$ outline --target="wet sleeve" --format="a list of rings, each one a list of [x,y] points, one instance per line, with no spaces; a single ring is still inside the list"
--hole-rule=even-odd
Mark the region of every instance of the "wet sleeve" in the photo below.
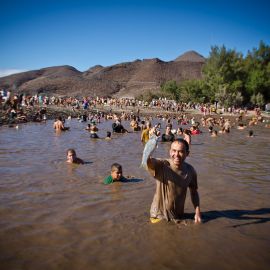
[[[197,174],[195,170],[191,165],[190,167],[190,174],[191,180],[189,186],[190,189],[194,189],[196,190],[198,189],[197,178]]]
[[[162,134],[161,141],[164,142],[166,141],[165,136],[165,134]]]
[[[159,181],[164,182],[164,165],[165,167],[164,163],[167,161],[161,160],[156,159],[155,166],[154,178],[158,179]]]

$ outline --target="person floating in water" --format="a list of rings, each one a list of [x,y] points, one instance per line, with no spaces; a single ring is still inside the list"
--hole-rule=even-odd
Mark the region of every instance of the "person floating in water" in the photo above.
[[[200,204],[197,180],[197,174],[194,168],[189,164],[185,162],[185,160],[189,153],[189,144],[183,139],[176,139],[171,145],[169,153],[171,158],[162,160],[153,158],[150,155],[147,161],[147,166],[150,173],[156,180],[156,190],[150,210],[150,219],[152,223],[158,222],[160,220],[164,219],[168,221],[173,221],[178,222],[183,218],[184,212],[184,208],[187,190],[189,188],[191,196],[191,200],[195,209],[195,214],[194,219],[195,223],[201,223],[202,219],[201,220]]]
[[[110,184],[114,182],[125,182],[128,180],[124,177],[123,176],[122,167],[121,165],[117,163],[113,163],[111,166],[111,174],[107,177],[104,179],[103,183],[106,184]]]
[[[65,162],[69,163],[80,164],[84,164],[84,161],[81,159],[77,157],[76,152],[74,149],[68,149],[67,152],[67,161]]]

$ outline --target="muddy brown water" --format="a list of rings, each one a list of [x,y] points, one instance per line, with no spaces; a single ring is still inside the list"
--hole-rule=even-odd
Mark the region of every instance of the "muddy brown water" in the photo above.
[[[89,139],[89,132],[84,130],[86,125],[74,119],[65,123],[71,130],[57,135],[52,128],[52,121],[42,124],[31,123],[20,125],[18,129],[5,127],[0,127],[0,269],[192,269],[269,269],[270,265],[270,157],[270,130],[260,126],[253,127],[255,138],[246,138],[248,129],[241,131],[233,128],[230,134],[221,135],[216,138],[210,138],[206,128],[203,134],[192,137],[191,154],[186,160],[197,169],[202,212],[204,223],[198,226],[192,223],[193,207],[188,193],[185,209],[187,225],[178,226],[165,222],[154,224],[149,223],[149,211],[155,188],[155,182],[145,170],[139,168],[143,149],[140,139],[140,133],[114,135],[111,141]],[[106,186],[102,184],[103,178],[109,174],[110,166],[114,162],[119,162],[123,167],[124,175],[134,176],[131,183],[116,183]],[[65,151],[71,147],[75,148],[78,156],[87,161],[86,165],[69,165],[65,163]],[[169,143],[160,143],[153,156],[160,157],[168,157]],[[99,137],[104,137],[107,130],[111,130],[111,121],[100,123]],[[128,128],[128,122],[124,122],[124,126]]]

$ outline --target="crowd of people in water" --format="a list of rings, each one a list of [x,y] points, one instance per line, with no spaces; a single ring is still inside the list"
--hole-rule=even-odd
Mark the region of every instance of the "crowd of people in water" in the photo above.
[[[72,112],[77,112],[77,121],[85,123],[85,132],[89,132],[89,137],[94,140],[98,139],[111,140],[115,133],[121,134],[135,132],[140,134],[140,139],[145,148],[151,148],[150,142],[155,135],[158,140],[165,143],[170,143],[169,159],[156,159],[151,156],[152,148],[147,157],[147,170],[156,180],[156,189],[150,211],[150,222],[155,223],[161,220],[174,221],[180,221],[184,213],[184,207],[187,189],[190,189],[191,199],[195,209],[194,219],[195,223],[202,223],[196,170],[189,164],[184,161],[189,154],[192,137],[200,135],[204,129],[208,132],[210,137],[217,137],[223,134],[230,134],[232,128],[236,128],[240,130],[248,129],[246,137],[254,137],[253,127],[259,124],[270,127],[269,120],[263,117],[258,108],[250,118],[245,110],[237,110],[230,108],[229,112],[217,114],[209,104],[192,104],[178,103],[164,99],[154,100],[150,103],[126,98],[119,99],[113,98],[84,98],[80,100],[73,98],[50,97],[39,95],[28,97],[24,95],[14,95],[2,93],[0,99],[2,110],[6,110],[10,118],[11,126],[14,119],[25,119],[24,108],[35,106],[40,108],[34,116],[32,121],[43,122],[47,121],[46,109],[51,105],[55,106],[70,107]],[[111,184],[115,182],[129,182],[123,175],[122,166],[118,163],[112,163],[110,175],[104,179],[103,184]],[[85,164],[83,160],[78,157],[75,149],[71,148],[66,151],[66,162],[70,164]],[[53,128],[59,133],[70,130],[62,116],[58,116],[53,123]],[[112,121],[111,129],[106,131],[106,137],[99,137],[99,124],[103,121]],[[140,113],[142,107],[152,108],[156,114],[149,115]],[[200,111],[200,117],[185,112],[188,108]],[[98,106],[102,108],[108,105],[110,109],[106,111],[92,109]],[[119,108],[122,113],[117,113],[112,108]],[[129,123],[128,128],[122,123]],[[123,110],[130,107],[134,109],[128,110]],[[236,117],[229,117],[232,113]],[[156,108],[162,109],[156,111]],[[71,114],[68,119],[72,118]]]
[[[151,175],[158,180],[156,183],[157,187],[152,204],[150,212],[150,220],[153,224],[163,219],[168,220],[172,220],[178,222],[184,214],[184,195],[189,187],[191,194],[191,198],[195,211],[194,219],[196,224],[202,221],[200,209],[197,177],[195,169],[189,164],[185,162],[185,158],[188,156],[191,143],[192,137],[202,134],[202,129],[208,133],[210,137],[215,137],[231,133],[231,129],[237,129],[242,130],[247,128],[248,132],[243,136],[250,137],[254,137],[253,127],[259,124],[263,124],[264,119],[260,114],[254,115],[251,119],[242,114],[234,118],[223,116],[201,115],[200,119],[184,113],[178,115],[158,114],[155,117],[151,116],[140,116],[139,114],[123,112],[119,114],[110,112],[108,113],[99,112],[93,113],[78,115],[77,120],[86,123],[85,130],[89,132],[92,139],[102,139],[111,140],[114,133],[128,133],[135,132],[140,134],[140,139],[145,147],[154,134],[159,137],[159,141],[170,143],[171,147],[169,152],[170,158],[164,160],[154,159],[149,155],[147,163],[148,170]],[[123,172],[121,164],[117,163],[112,163],[110,175],[105,177],[103,183],[107,185],[116,182],[128,182],[127,178],[123,176]],[[84,161],[78,158],[74,149],[67,149],[67,163],[84,164]],[[110,130],[106,130],[106,137],[101,137],[98,135],[99,129],[98,125],[104,121],[111,121],[112,125]],[[184,187],[181,183],[181,191],[177,187],[168,186],[164,189],[163,185],[165,185],[170,177],[175,181],[184,181]],[[58,131],[69,130],[64,125],[65,122],[59,117],[54,123],[54,128]],[[168,197],[172,203],[179,200],[180,203],[173,207],[168,201]],[[166,190],[168,194],[164,195],[162,190]],[[183,174],[188,180],[183,180]],[[128,122],[130,126],[124,126],[123,122],[127,125]]]
[[[190,144],[192,135],[198,135],[202,133],[200,127],[206,127],[208,130],[210,135],[214,137],[219,134],[230,133],[232,127],[241,130],[247,128],[252,130],[252,127],[262,123],[266,128],[269,127],[269,120],[264,118],[259,112],[255,114],[251,117],[247,117],[245,114],[241,114],[234,118],[221,115],[206,115],[208,116],[201,115],[200,120],[194,116],[184,113],[179,113],[178,115],[162,114],[157,114],[154,116],[142,116],[138,113],[128,112],[115,113],[111,111],[107,112],[89,112],[85,111],[84,113],[78,115],[77,120],[81,122],[87,122],[85,129],[89,131],[91,138],[99,139],[98,130],[99,132],[98,125],[102,120],[112,120],[112,129],[107,132],[107,138],[111,138],[111,133],[118,133],[141,132],[141,142],[146,143],[149,139],[149,133],[152,128],[154,128],[160,136],[162,142],[172,142],[177,138],[182,137]],[[60,117],[54,122],[54,128],[57,130],[66,130],[70,128],[64,126],[64,120]],[[161,135],[161,123],[165,122],[166,124],[165,132]],[[129,128],[124,127],[122,123],[123,120],[130,121]],[[157,119],[158,123],[152,126],[153,117]]]

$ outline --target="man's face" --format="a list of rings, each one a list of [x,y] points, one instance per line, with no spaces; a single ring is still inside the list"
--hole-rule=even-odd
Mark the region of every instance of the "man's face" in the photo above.
[[[116,169],[111,172],[111,177],[112,175],[113,180],[118,181],[119,181],[122,176],[122,170]]]
[[[166,128],[166,134],[170,134],[171,132],[171,128],[172,127],[168,126]]]
[[[171,144],[170,153],[170,155],[172,162],[176,167],[180,167],[185,159],[188,153],[187,153],[185,145],[176,141]]]

